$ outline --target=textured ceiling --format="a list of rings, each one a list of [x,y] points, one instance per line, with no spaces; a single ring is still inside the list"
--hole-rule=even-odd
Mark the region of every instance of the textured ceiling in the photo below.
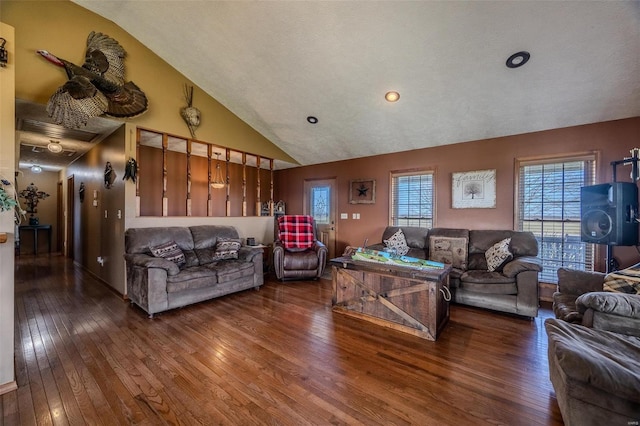
[[[387,2],[343,1],[320,2],[110,1],[73,0],[78,4],[116,23],[275,144],[304,165],[638,116],[640,116],[640,2],[566,1],[394,1]],[[522,68],[508,69],[504,63],[511,54],[523,50],[531,52],[531,60]],[[395,89],[402,95],[398,103],[386,103],[384,93]],[[314,126],[305,120],[309,114],[320,120]]]

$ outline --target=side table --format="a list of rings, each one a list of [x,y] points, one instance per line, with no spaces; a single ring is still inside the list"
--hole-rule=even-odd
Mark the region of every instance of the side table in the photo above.
[[[19,226],[20,238],[22,240],[23,233],[22,231],[33,231],[33,238],[34,254],[37,255],[38,253],[38,237],[39,231],[45,231],[48,236],[48,250],[49,254],[51,253],[52,225],[24,225]]]

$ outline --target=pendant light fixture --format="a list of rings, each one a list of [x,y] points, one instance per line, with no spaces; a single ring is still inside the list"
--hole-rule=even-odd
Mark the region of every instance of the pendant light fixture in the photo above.
[[[216,168],[214,180],[210,184],[212,188],[216,189],[220,189],[224,188],[226,184],[224,179],[222,173],[219,157],[221,153],[220,152],[216,152],[217,159],[216,164]]]

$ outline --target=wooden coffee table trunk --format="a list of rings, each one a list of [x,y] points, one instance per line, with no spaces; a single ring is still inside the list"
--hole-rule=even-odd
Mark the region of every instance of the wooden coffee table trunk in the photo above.
[[[332,302],[334,311],[430,340],[435,341],[449,318],[449,303],[444,299],[448,293],[448,282],[449,268],[432,270],[414,270],[407,268],[351,260],[350,257],[332,259],[333,298]]]

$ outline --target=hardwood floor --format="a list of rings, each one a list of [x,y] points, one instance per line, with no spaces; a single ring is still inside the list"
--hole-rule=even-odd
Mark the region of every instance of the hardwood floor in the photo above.
[[[331,282],[327,280],[281,283],[270,279],[259,291],[251,290],[157,315],[153,320],[63,257],[22,257],[16,260],[16,366],[18,389],[0,397],[0,418],[5,425],[55,424],[137,424],[148,425],[171,424],[271,424],[294,425],[312,424],[521,425],[562,425],[562,421],[548,375],[547,340],[542,321],[551,314],[547,308],[533,321],[457,305],[451,306],[451,320],[436,343],[331,312]]]

